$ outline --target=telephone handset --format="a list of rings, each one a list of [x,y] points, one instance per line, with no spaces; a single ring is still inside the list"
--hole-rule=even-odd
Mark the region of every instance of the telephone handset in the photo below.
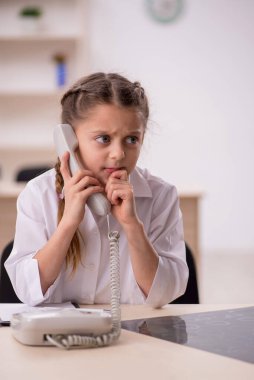
[[[80,170],[80,166],[77,160],[76,153],[78,146],[78,141],[75,133],[71,125],[67,124],[58,124],[54,129],[53,138],[54,136],[54,141],[58,156],[61,158],[63,154],[68,150],[70,154],[69,165],[72,176],[76,171]],[[88,198],[87,204],[92,211],[98,215],[105,216],[109,214],[111,206],[110,203],[103,194],[99,193],[95,193]]]

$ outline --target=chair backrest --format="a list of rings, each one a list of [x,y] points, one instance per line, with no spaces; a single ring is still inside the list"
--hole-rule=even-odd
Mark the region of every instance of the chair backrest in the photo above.
[[[16,176],[16,179],[14,179],[18,182],[25,182],[29,181],[34,178],[52,168],[48,166],[41,166],[39,167],[27,167],[19,170],[19,171]]]
[[[185,243],[186,249],[186,260],[189,270],[189,277],[185,293],[183,295],[176,299],[172,302],[170,303],[177,304],[197,304],[199,303],[199,299],[198,284],[197,279],[196,268],[192,252],[189,246]]]
[[[21,302],[18,298],[12,286],[11,282],[4,266],[5,261],[6,261],[10,254],[12,250],[13,245],[13,241],[9,242],[2,252],[1,261],[0,269],[1,267],[0,278],[0,303],[21,303]]]

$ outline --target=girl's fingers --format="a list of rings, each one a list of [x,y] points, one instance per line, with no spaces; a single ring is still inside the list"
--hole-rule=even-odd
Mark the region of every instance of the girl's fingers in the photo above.
[[[109,191],[110,187],[115,184],[118,183],[129,184],[128,179],[128,174],[126,170],[118,170],[114,172],[113,172],[108,179],[107,183],[105,188],[106,192]]]
[[[120,189],[117,189],[113,191],[111,197],[111,202],[113,205],[117,205],[122,201],[127,199],[128,195],[127,193]]]
[[[128,174],[126,170],[116,170],[118,171],[114,171],[110,176],[110,178],[117,178],[124,181],[128,181]]]
[[[95,193],[101,193],[105,190],[100,186],[91,186],[89,187],[88,187],[82,191],[81,192],[83,199],[88,199],[89,196]]]
[[[79,182],[84,178],[88,176],[88,177],[92,177],[92,178],[96,179],[91,171],[83,169],[80,169],[79,171],[74,174],[72,178],[72,182],[75,184]]]
[[[60,171],[65,182],[71,178],[71,175],[69,167],[69,160],[70,154],[67,150],[62,157],[60,159],[61,164],[60,167]]]
[[[81,191],[89,187],[92,187],[97,186],[102,188],[102,187],[100,183],[96,178],[88,176],[86,176],[82,178],[81,179],[78,183],[75,184],[75,188],[77,191]]]
[[[107,191],[107,196],[110,201],[113,205],[118,205],[121,200],[123,201],[129,199],[133,197],[133,191],[132,186],[128,183],[126,184],[125,182],[124,184],[120,183],[114,183]]]
[[[70,171],[69,164],[69,160],[70,154],[67,150],[62,157],[61,160],[61,162],[60,171],[63,177],[65,183],[71,180],[73,184],[78,183],[82,180],[87,176],[93,176],[93,174],[91,171],[87,170],[81,169],[72,176]],[[97,184],[100,182],[94,178],[96,177],[93,177]]]
[[[118,205],[121,201],[126,199],[130,196],[127,195],[132,192],[132,188],[129,182],[128,181],[128,175],[126,170],[118,170],[114,172],[113,172],[108,179],[105,189],[108,198],[113,205]]]

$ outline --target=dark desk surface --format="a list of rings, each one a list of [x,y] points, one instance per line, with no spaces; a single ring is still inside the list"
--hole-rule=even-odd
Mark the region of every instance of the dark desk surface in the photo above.
[[[153,337],[199,349],[240,360],[254,364],[254,307],[248,307],[244,308],[197,313],[177,316],[169,316],[149,318],[138,319],[122,322],[122,328]]]

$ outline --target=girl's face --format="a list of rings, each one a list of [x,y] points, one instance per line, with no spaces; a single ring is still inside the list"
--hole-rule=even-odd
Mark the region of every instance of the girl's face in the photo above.
[[[79,153],[81,161],[84,167],[92,171],[94,175],[101,183],[105,185],[111,173],[119,169],[126,170],[129,175],[135,167],[140,153],[144,135],[144,124],[140,115],[132,109],[125,108],[114,105],[98,105],[93,108],[86,119],[78,121],[75,125],[75,130],[79,144]]]

